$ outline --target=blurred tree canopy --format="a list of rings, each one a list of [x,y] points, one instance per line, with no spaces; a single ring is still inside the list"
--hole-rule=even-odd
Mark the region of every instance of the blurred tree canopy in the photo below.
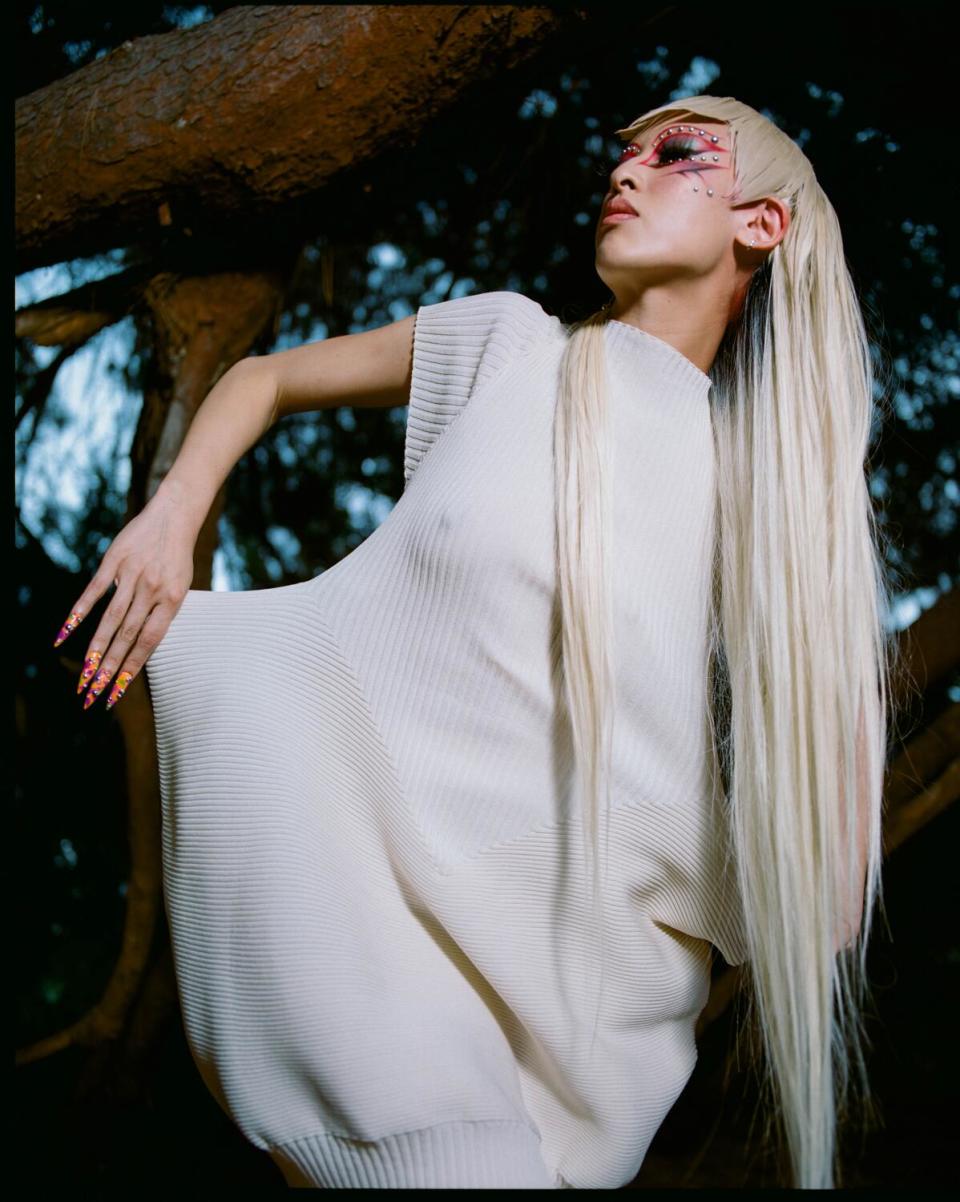
[[[944,89],[953,67],[950,38],[929,35],[947,8],[839,7],[755,21],[707,7],[670,5],[652,9],[595,7],[575,34],[553,38],[529,60],[471,87],[411,145],[384,145],[359,168],[342,170],[297,213],[307,227],[275,327],[253,349],[260,353],[395,321],[425,304],[487,289],[520,290],[568,322],[603,304],[607,292],[593,269],[593,230],[620,144],[614,132],[648,108],[694,92],[736,96],[774,119],[809,155],[842,223],[847,257],[875,343],[880,386],[870,485],[890,541],[890,572],[921,609],[958,583],[958,398],[960,394],[954,192],[945,186],[951,148],[938,113],[917,116],[915,95]],[[131,318],[98,332],[75,351],[15,342],[18,597],[17,732],[22,765],[16,784],[18,925],[18,1045],[71,1023],[97,1000],[118,951],[128,859],[124,821],[123,744],[114,721],[84,715],[51,645],[57,630],[124,522],[132,439],[155,348]],[[345,408],[286,417],[253,448],[231,474],[220,524],[218,568],[231,589],[261,588],[311,578],[352,550],[382,521],[401,492],[405,412]],[[15,4],[16,90],[20,98],[56,83],[129,40],[203,24],[234,5]],[[22,305],[99,280],[142,261],[144,247],[118,246],[104,255],[24,272],[17,282]],[[284,224],[259,221],[254,235],[280,258],[290,249]],[[245,244],[252,228],[224,231],[224,246]],[[53,1061],[39,1071],[62,1089]],[[83,1171],[109,1180],[107,1167],[86,1165]],[[391,105],[390,79],[382,80],[383,105]],[[87,641],[99,618],[88,618]]]
[[[702,8],[693,22],[675,5],[631,38],[628,24],[618,17],[615,54],[606,33],[599,53],[588,46],[575,57],[567,41],[474,93],[427,132],[413,150],[384,147],[372,167],[336,180],[315,201],[316,237],[304,245],[276,338],[260,352],[394,321],[422,304],[464,293],[501,288],[520,289],[569,321],[601,303],[607,293],[593,272],[593,229],[619,142],[612,130],[673,95],[701,91],[735,95],[773,117],[808,152],[841,220],[849,264],[891,377],[886,399],[893,411],[875,451],[872,483],[906,561],[895,565],[905,584],[933,584],[955,574],[957,410],[948,405],[960,392],[956,314],[960,292],[952,249],[951,195],[930,167],[938,154],[936,123],[910,116],[903,71],[885,70],[914,38],[926,77],[936,77],[937,50],[912,21],[862,21],[863,14],[902,10],[838,8],[826,37],[820,21],[789,23],[795,63],[814,64],[785,72],[775,49],[783,34],[736,38]],[[223,530],[232,587],[252,587],[310,577],[351,549],[377,525],[402,485],[399,449],[405,415],[342,410],[285,419],[241,463],[231,479]],[[188,10],[163,5],[132,8],[18,5],[18,88],[22,93],[61,77],[130,37],[161,31],[203,11],[212,16],[227,6]],[[91,574],[116,527],[85,533],[52,494],[33,501],[31,529],[42,538],[52,529],[81,557],[80,575]],[[116,423],[118,440],[127,435],[149,347],[127,345],[126,356],[102,368],[122,375],[132,399]],[[17,344],[17,385],[22,396],[42,368],[22,341]],[[25,471],[39,431],[29,416],[18,431],[18,466]],[[335,280],[331,304],[324,303],[320,274],[326,251]],[[88,279],[92,263],[68,263],[73,280]],[[36,470],[27,470],[22,486],[33,489]],[[125,263],[121,246],[111,266]]]

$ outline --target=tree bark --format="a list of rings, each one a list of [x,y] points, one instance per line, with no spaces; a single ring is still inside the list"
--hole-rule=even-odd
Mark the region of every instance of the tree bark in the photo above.
[[[585,20],[585,11],[515,6],[379,5],[237,6],[198,28],[136,39],[57,82],[15,101],[16,272],[162,237],[171,226],[197,234],[247,222],[317,193],[337,174],[377,160],[388,141],[398,150],[415,145],[419,133],[471,84],[493,79],[526,59],[559,32]]]

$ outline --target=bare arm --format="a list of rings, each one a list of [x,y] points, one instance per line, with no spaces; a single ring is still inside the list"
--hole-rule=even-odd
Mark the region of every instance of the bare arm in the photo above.
[[[191,530],[198,535],[214,498],[234,466],[280,417],[290,413],[345,405],[393,407],[408,403],[412,371],[412,348],[414,315],[374,330],[322,340],[268,355],[243,359],[229,369],[212,388],[194,417],[177,458],[157,490],[157,496],[174,504]]]
[[[371,330],[323,340],[249,361],[266,376],[275,395],[275,403],[271,421],[293,412],[345,405],[357,407],[393,407],[408,404],[411,384],[415,314],[399,321]]]
[[[118,534],[62,627],[54,646],[60,646],[113,582],[117,589],[88,646],[77,692],[90,684],[85,706],[91,703],[120,670],[107,703],[108,708],[118,700],[158,645],[185,598],[192,582],[194,545],[216,495],[236,463],[279,417],[291,412],[342,405],[393,406],[408,403],[412,369],[412,346],[415,315],[375,330],[319,341],[296,349],[242,360],[228,369],[206,395],[194,418],[174,463],[143,510]]]
[[[261,376],[249,367],[256,360],[241,360],[226,371],[208,393],[196,412],[173,464],[156,489],[153,500],[177,513],[185,527],[195,539],[198,535],[216,495],[234,466],[270,426],[273,398]]]
[[[867,835],[869,827],[869,782],[864,725],[864,716],[862,706],[858,716],[857,741],[857,843],[858,856],[855,882],[849,895],[847,914],[843,928],[837,937],[837,950],[852,945],[862,925],[867,862]],[[843,798],[843,791],[841,786],[841,801]]]

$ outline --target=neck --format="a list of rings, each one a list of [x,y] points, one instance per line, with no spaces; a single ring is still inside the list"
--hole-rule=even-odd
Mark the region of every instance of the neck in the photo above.
[[[608,310],[609,317],[640,329],[671,345],[705,373],[709,373],[727,325],[729,298],[721,298],[715,289],[706,286],[707,281],[701,279],[687,285],[673,280],[668,286],[653,285],[636,294],[615,299]]]

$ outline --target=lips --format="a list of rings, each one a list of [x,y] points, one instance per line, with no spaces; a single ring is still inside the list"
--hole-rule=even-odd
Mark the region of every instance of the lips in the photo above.
[[[613,215],[637,216],[638,214],[631,204],[622,197],[618,197],[609,202],[603,211],[603,219]]]

